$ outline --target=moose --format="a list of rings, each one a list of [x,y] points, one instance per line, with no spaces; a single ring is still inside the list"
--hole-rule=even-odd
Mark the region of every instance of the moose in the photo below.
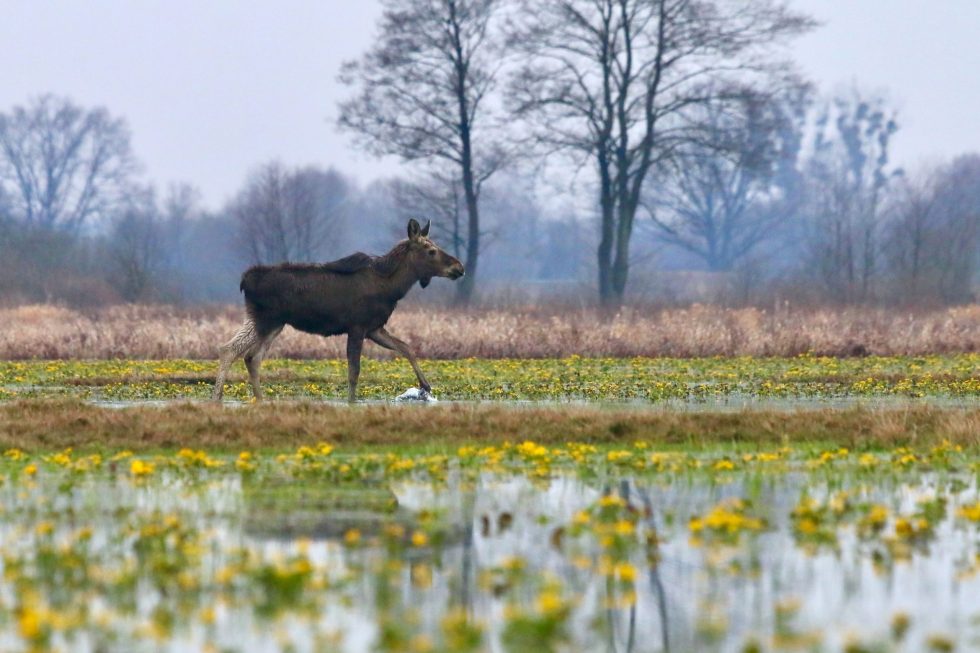
[[[460,261],[442,250],[428,238],[430,221],[423,228],[414,218],[408,222],[408,238],[396,244],[386,255],[372,256],[359,252],[333,262],[318,264],[285,263],[253,266],[244,272],[239,286],[245,297],[246,319],[234,337],[220,347],[220,365],[212,397],[216,402],[221,400],[226,376],[231,365],[237,358],[244,357],[253,394],[256,400],[263,398],[258,374],[261,362],[272,343],[286,325],[305,332],[327,336],[347,334],[348,382],[348,400],[355,403],[363,343],[366,338],[385,348],[398,352],[407,358],[415,373],[422,391],[427,394],[432,391],[419,366],[413,348],[391,334],[384,328],[397,304],[417,282],[425,289],[433,277],[445,277],[455,281],[464,275],[464,268]]]

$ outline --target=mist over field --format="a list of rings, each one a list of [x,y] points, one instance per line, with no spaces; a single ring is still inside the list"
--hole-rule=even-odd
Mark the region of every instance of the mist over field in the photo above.
[[[933,9],[930,35],[947,32],[949,43],[921,46],[914,59],[897,38],[920,17],[912,3],[700,2],[726,20],[710,21],[685,3],[639,4],[620,16],[611,4],[480,1],[461,5],[389,0],[330,10],[308,3],[243,9],[234,3],[149,9],[96,3],[83,15],[14,1],[1,53],[20,64],[0,93],[0,304],[55,303],[84,308],[121,303],[237,303],[240,272],[253,263],[333,260],[357,250],[381,255],[403,237],[409,217],[432,219],[432,238],[470,270],[460,284],[437,283],[406,301],[458,305],[683,305],[689,304],[937,307],[976,302],[980,264],[980,159],[968,117],[980,109],[973,86],[940,87],[943,78],[957,79],[978,55],[968,48],[952,51],[972,10],[965,2]],[[579,9],[601,31],[593,32],[569,18]],[[166,43],[180,43],[173,57],[160,57]]]

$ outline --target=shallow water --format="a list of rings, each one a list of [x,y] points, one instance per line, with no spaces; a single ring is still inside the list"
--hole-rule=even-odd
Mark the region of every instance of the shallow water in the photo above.
[[[693,400],[669,400],[654,402],[645,400],[623,401],[599,401],[576,399],[524,400],[462,400],[440,399],[436,402],[400,402],[393,399],[360,399],[354,406],[398,406],[421,408],[439,406],[499,406],[516,409],[526,408],[577,407],[620,409],[631,409],[639,411],[734,412],[746,410],[787,411],[803,410],[865,408],[874,409],[897,409],[927,406],[958,409],[975,408],[978,402],[972,398],[944,396],[930,396],[913,398],[893,396],[877,397],[794,397],[763,397],[732,395],[733,396]],[[108,400],[92,399],[85,402],[97,406],[116,409],[149,406],[164,406],[182,403],[210,403],[205,400]],[[265,400],[272,403],[283,404],[313,402],[320,404],[339,406],[351,406],[346,400],[337,399]],[[249,401],[224,400],[221,404],[227,407],[241,407],[253,404]]]
[[[849,453],[772,463],[725,472],[727,458],[683,458],[657,470],[587,465],[541,468],[542,451],[525,445],[518,469],[451,458],[346,457],[310,450],[257,462],[210,459],[201,452],[146,459],[146,473],[130,455],[102,461],[48,457],[32,472],[13,462],[0,489],[3,574],[0,584],[0,649],[93,651],[288,650],[302,651],[439,650],[739,651],[753,641],[767,650],[840,650],[852,640],[890,650],[920,651],[947,642],[969,651],[980,639],[980,527],[960,512],[979,501],[974,460],[963,464],[888,467],[895,456],[856,460]],[[816,532],[803,526],[799,506],[805,493],[820,523]]]

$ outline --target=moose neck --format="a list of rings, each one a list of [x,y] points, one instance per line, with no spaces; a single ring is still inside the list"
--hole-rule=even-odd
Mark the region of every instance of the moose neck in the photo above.
[[[379,266],[384,279],[385,293],[391,300],[396,301],[402,299],[419,279],[418,275],[409,263],[407,245],[403,242],[396,246],[387,254],[383,256]]]

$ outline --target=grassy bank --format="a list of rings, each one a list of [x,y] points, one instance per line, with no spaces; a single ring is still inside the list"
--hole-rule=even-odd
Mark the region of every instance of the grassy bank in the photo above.
[[[625,308],[615,314],[558,306],[529,308],[454,310],[436,307],[403,306],[396,311],[389,326],[392,332],[416,346],[428,358],[553,358],[577,354],[590,357],[666,356],[677,357],[730,356],[793,356],[808,352],[832,356],[877,355],[912,355],[977,351],[980,347],[980,305],[925,311],[864,308],[832,309],[727,309],[702,305],[686,309]],[[218,346],[230,338],[242,322],[242,307],[180,309],[167,306],[120,306],[84,312],[44,305],[0,309],[0,359],[215,358]],[[314,337],[287,329],[270,351],[273,358],[343,358],[344,339]],[[369,349],[383,356],[388,354],[370,344]]]
[[[902,446],[930,446],[945,441],[971,448],[980,447],[980,408],[944,409],[926,406],[891,409],[858,407],[841,410],[830,409],[787,411],[750,410],[734,412],[647,411],[577,406],[515,408],[497,405],[396,406],[382,405],[347,406],[309,402],[260,404],[233,408],[201,403],[109,409],[73,400],[22,400],[0,404],[0,447],[30,450],[125,448],[139,450],[190,446],[234,451],[243,448],[280,448],[325,442],[348,448],[387,446],[435,448],[532,440],[549,445],[577,442],[629,444],[639,440],[666,445],[703,446],[718,444],[770,445],[817,443],[860,449]]]

